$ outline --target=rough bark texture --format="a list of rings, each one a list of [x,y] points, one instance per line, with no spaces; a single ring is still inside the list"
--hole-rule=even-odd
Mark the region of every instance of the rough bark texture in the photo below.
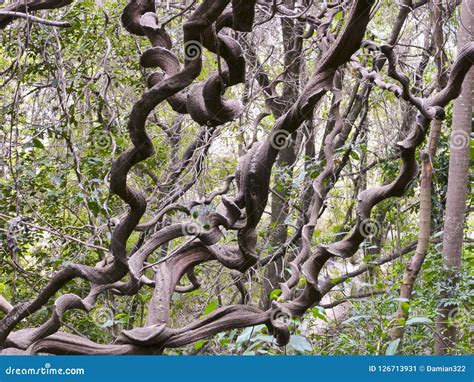
[[[156,106],[165,101],[178,113],[187,114],[202,127],[202,134],[189,148],[170,176],[170,186],[188,162],[191,155],[219,126],[236,119],[242,111],[242,103],[223,98],[225,90],[245,81],[245,61],[240,43],[223,30],[228,27],[233,33],[252,31],[256,1],[205,0],[195,7],[183,26],[184,46],[184,64],[172,51],[172,41],[165,27],[157,19],[154,0],[131,0],[123,11],[122,22],[127,31],[138,36],[146,36],[152,46],[141,55],[140,64],[146,68],[158,68],[162,71],[150,75],[147,82],[148,89],[132,108],[127,126],[132,146],[114,161],[110,175],[110,189],[129,207],[113,230],[109,251],[113,261],[109,263],[101,262],[94,267],[77,264],[68,265],[59,271],[33,300],[16,305],[0,323],[0,343],[5,352],[20,351],[60,354],[161,354],[164,349],[184,346],[226,330],[266,324],[279,346],[285,346],[291,338],[287,323],[281,316],[301,316],[337,284],[320,276],[321,269],[331,257],[349,258],[355,254],[366,235],[372,208],[387,198],[402,196],[418,172],[415,156],[417,148],[425,138],[432,120],[443,119],[445,106],[459,95],[462,82],[474,59],[474,43],[464,44],[451,68],[450,75],[443,90],[428,98],[412,94],[408,77],[399,71],[393,45],[413,4],[405,0],[388,45],[363,44],[366,48],[378,51],[382,57],[374,66],[378,70],[388,62],[388,75],[401,86],[385,83],[377,71],[372,72],[356,63],[362,76],[383,89],[394,93],[417,110],[417,117],[407,137],[395,145],[402,163],[396,178],[388,184],[362,191],[357,198],[355,225],[346,237],[327,245],[311,246],[312,236],[326,197],[348,159],[351,150],[345,151],[340,162],[334,156],[354,130],[354,140],[364,125],[371,85],[363,86],[362,99],[347,112],[349,123],[345,123],[342,111],[343,66],[354,60],[352,56],[361,47],[375,0],[353,0],[337,36],[332,35],[331,23],[323,17],[336,15],[342,3],[325,4],[318,16],[299,14],[283,5],[272,7],[264,0],[262,6],[310,25],[310,32],[317,28],[321,54],[308,81],[297,97],[294,90],[286,94],[292,102],[281,111],[270,133],[260,141],[256,140],[239,159],[236,172],[228,180],[223,190],[214,193],[202,201],[176,202],[186,187],[168,200],[149,221],[139,224],[147,209],[146,194],[130,186],[128,178],[132,169],[154,154],[154,147],[145,126]],[[268,201],[272,169],[284,144],[311,116],[316,105],[330,91],[334,100],[330,111],[335,123],[328,131],[322,149],[325,163],[312,185],[312,192],[307,219],[295,239],[302,238],[301,248],[291,265],[292,275],[281,284],[282,299],[261,310],[248,305],[244,285],[238,282],[237,287],[242,296],[242,303],[222,307],[180,328],[171,327],[170,312],[173,293],[195,290],[200,285],[193,268],[210,260],[241,274],[281,258],[284,249],[267,259],[259,259],[257,229]],[[71,309],[92,310],[100,294],[134,295],[143,287],[151,287],[153,291],[149,301],[145,326],[121,330],[113,344],[104,345],[60,331],[64,314]],[[51,317],[39,327],[13,331],[18,323],[44,306],[70,281],[76,278],[88,280],[92,287],[84,299],[74,294],[63,294],[55,300]],[[218,208],[208,215],[209,225],[200,228],[190,221],[161,225],[165,213],[178,210],[190,215],[191,207],[210,204],[218,196],[222,197]],[[195,82],[201,73],[203,48],[223,59],[216,72],[200,82]],[[153,264],[147,264],[148,257],[171,241],[186,236],[186,243]],[[127,251],[127,245],[134,230],[142,232],[141,241],[133,251]],[[236,231],[236,244],[225,244],[221,242],[227,231]],[[380,261],[389,261],[412,249],[412,245]],[[303,274],[307,285],[300,294],[294,293]],[[235,179],[236,195],[227,195],[230,183]],[[177,285],[185,274],[189,278],[190,286]],[[360,113],[361,123],[350,130]],[[426,162],[424,178],[428,180],[429,168]],[[153,277],[149,279],[145,270],[151,268]],[[295,68],[288,64],[291,74]],[[282,155],[280,161],[289,160]]]
[[[454,346],[456,330],[455,326],[448,326],[448,321],[456,307],[447,301],[454,296],[459,272],[461,268],[464,223],[468,188],[468,179],[470,151],[469,146],[472,127],[472,95],[474,80],[474,70],[470,69],[466,76],[460,96],[454,103],[452,129],[450,141],[450,159],[448,177],[448,186],[443,241],[443,261],[445,272],[441,294],[441,302],[439,307],[436,328],[438,334],[435,340],[435,354],[443,354],[449,352]],[[460,26],[457,35],[459,48],[472,44],[474,29],[473,0],[462,1]]]

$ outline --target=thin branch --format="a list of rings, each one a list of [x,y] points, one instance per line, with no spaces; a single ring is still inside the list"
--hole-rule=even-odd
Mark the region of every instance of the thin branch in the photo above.
[[[17,18],[23,18],[29,21],[49,26],[60,27],[69,27],[72,25],[68,22],[64,22],[47,20],[42,18],[30,15],[26,13],[9,11],[0,11],[0,15],[3,16],[11,16]]]

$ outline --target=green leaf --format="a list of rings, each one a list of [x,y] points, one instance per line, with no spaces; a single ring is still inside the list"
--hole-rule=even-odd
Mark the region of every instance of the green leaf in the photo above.
[[[223,338],[219,340],[220,344],[224,346],[228,346],[230,343],[231,342],[230,339],[226,338]]]
[[[388,344],[385,354],[386,355],[395,355],[397,351],[398,347],[400,343],[400,338],[397,339],[392,341]]]
[[[318,307],[311,309],[313,316],[313,317],[318,318],[324,321],[328,322],[326,317],[326,313],[324,309],[325,308]]]
[[[360,160],[360,155],[354,150],[353,149],[350,153],[350,155],[353,159],[358,160]]]
[[[204,315],[207,315],[217,309],[218,305],[218,302],[215,300],[213,300],[207,304],[204,310]]]
[[[376,283],[374,286],[374,288],[378,290],[382,290],[385,289],[385,285],[382,283]]]
[[[194,344],[194,349],[197,350],[201,349],[205,344],[208,341],[199,341]]]
[[[406,322],[406,319],[404,318],[400,318],[396,319],[396,321],[400,326],[404,326]]]
[[[403,302],[400,304],[402,311],[405,313],[403,314],[408,314],[410,306],[411,305],[407,302]]]
[[[35,138],[32,141],[32,143],[35,148],[44,149],[45,149],[44,145],[43,144],[39,139]]]
[[[290,339],[288,346],[292,347],[295,351],[303,353],[306,352],[313,351],[312,346],[310,342],[303,336],[299,335],[292,335],[291,334]]]
[[[334,16],[334,20],[337,21],[341,20],[343,16],[343,11],[341,11],[337,12]]]
[[[282,294],[282,290],[280,289],[275,289],[271,291],[269,296],[270,300],[274,300],[278,299],[278,297]]]
[[[236,341],[237,344],[240,344],[248,341],[253,333],[254,329],[254,327],[246,327],[242,332],[237,338]]]
[[[241,334],[237,337],[236,342],[238,344],[240,344],[246,342],[250,340],[251,336],[255,334],[261,330],[266,326],[262,324],[263,325],[259,325],[252,327],[248,327],[243,330]]]
[[[433,321],[427,317],[423,317],[419,316],[421,317],[413,317],[409,319],[406,321],[406,325],[411,325],[424,324],[428,325],[433,323]]]
[[[121,324],[125,324],[129,322],[129,318],[130,320],[129,314],[125,313],[120,313],[116,315],[115,315],[114,319],[114,323]]]

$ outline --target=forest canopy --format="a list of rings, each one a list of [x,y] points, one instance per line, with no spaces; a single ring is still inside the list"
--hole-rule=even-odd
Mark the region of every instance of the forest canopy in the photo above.
[[[9,354],[471,354],[474,247],[470,164],[474,78],[474,0],[278,0],[80,0],[22,0],[0,2],[0,353]]]

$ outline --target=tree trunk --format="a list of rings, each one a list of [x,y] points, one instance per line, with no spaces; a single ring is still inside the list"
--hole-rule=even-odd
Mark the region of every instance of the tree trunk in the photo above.
[[[287,80],[284,84],[282,95],[277,103],[278,107],[271,109],[276,119],[286,112],[297,99],[300,81],[300,73],[302,46],[302,40],[301,36],[303,32],[302,25],[291,19],[282,19],[282,31],[284,50],[285,54],[284,59],[285,67],[287,70]],[[285,222],[289,213],[289,208],[288,203],[291,184],[285,181],[282,190],[276,190],[278,195],[272,194],[271,211],[271,233],[269,244],[275,251],[283,246],[287,239],[287,226]],[[283,280],[282,276],[283,268],[283,258],[279,258],[267,266],[265,277],[262,286],[260,300],[260,304],[263,309],[267,309],[270,303],[269,294]],[[291,178],[293,173],[292,167],[297,159],[296,154],[297,150],[294,143],[292,143],[281,149],[276,164],[276,168],[280,169]],[[294,7],[294,0],[285,0],[283,4],[292,10]],[[291,138],[293,142],[297,142],[295,133]],[[279,176],[277,175],[274,180],[278,181]]]
[[[444,283],[440,292],[440,301],[436,326],[437,334],[435,338],[435,354],[441,354],[450,353],[454,347],[456,327],[447,325],[449,318],[456,308],[447,302],[454,296],[457,279],[461,265],[464,219],[468,186],[469,154],[469,143],[472,126],[472,95],[474,72],[472,66],[464,81],[461,95],[455,100],[453,110],[452,131],[450,141],[450,158],[448,178],[448,184],[442,255],[445,270]],[[467,43],[472,41],[473,21],[472,9],[474,9],[474,0],[464,0],[462,4],[460,25],[458,32],[458,50]]]
[[[410,300],[412,293],[414,284],[422,266],[428,250],[431,227],[431,187],[432,173],[431,158],[429,152],[421,152],[422,162],[420,194],[419,231],[417,247],[414,255],[407,265],[404,273],[403,280],[400,290],[400,303],[396,315],[396,320],[395,325],[390,332],[390,336],[392,340],[403,337],[405,320],[408,318],[408,310],[404,307],[403,302]],[[439,120],[435,122],[442,124]]]

